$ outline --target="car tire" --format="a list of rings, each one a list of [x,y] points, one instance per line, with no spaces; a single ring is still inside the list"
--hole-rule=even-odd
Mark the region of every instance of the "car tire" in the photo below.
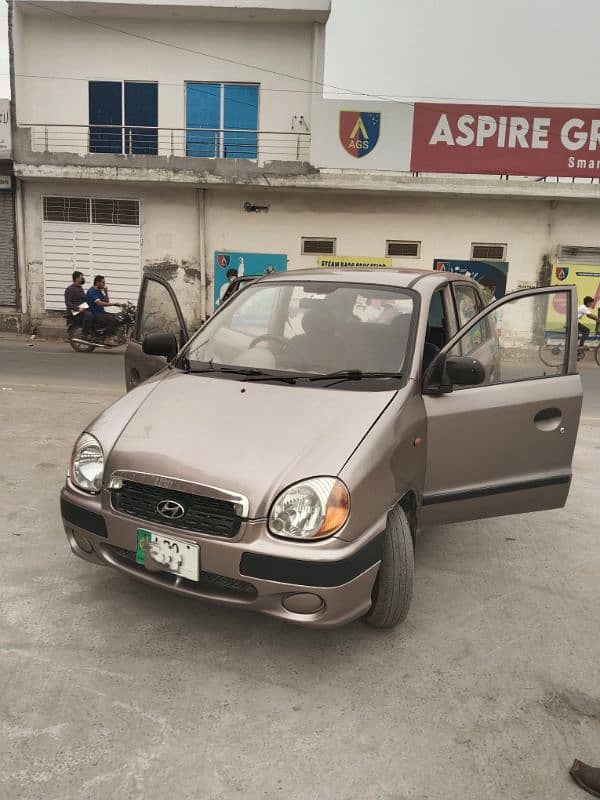
[[[366,621],[373,627],[385,629],[392,628],[404,621],[408,613],[413,593],[414,559],[414,549],[411,529],[405,511],[398,505],[389,513],[385,532],[382,559],[378,575],[373,589],[371,609],[366,616]]]

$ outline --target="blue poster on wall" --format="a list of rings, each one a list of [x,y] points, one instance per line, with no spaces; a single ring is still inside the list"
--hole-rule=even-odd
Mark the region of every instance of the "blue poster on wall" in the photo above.
[[[230,282],[237,277],[266,275],[272,272],[286,272],[288,257],[283,254],[264,254],[221,251],[216,251],[214,261],[214,303],[216,308],[219,304]]]
[[[437,271],[443,271],[463,274],[476,280],[482,287],[487,301],[490,302],[503,297],[506,293],[508,262],[487,262],[471,260],[457,260],[435,259],[433,269]]]

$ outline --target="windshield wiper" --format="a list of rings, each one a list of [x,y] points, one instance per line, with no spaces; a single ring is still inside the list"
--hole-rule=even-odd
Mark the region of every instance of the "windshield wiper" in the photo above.
[[[402,379],[402,373],[398,372],[364,372],[360,370],[344,370],[322,375],[316,375],[308,378],[309,382],[315,382],[325,380],[353,380],[357,381],[365,379]]]
[[[251,382],[274,381],[286,383],[291,385],[295,385],[298,377],[292,374],[288,375],[282,375],[271,373],[257,371],[244,382]]]
[[[261,370],[250,368],[213,365],[212,361],[208,363],[208,368],[193,369],[188,361],[188,367],[185,371],[191,374],[197,374],[220,373],[232,374],[250,377],[253,376],[262,376],[266,374]]]

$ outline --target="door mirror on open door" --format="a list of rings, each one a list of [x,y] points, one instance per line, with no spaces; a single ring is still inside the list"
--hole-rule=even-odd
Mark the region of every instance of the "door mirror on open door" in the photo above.
[[[142,346],[143,352],[147,355],[166,357],[170,362],[176,355],[179,348],[176,336],[171,333],[155,333],[147,336],[143,339]]]
[[[424,393],[430,395],[437,396],[450,393],[457,387],[477,386],[482,384],[486,377],[486,371],[484,365],[474,357],[440,354],[433,362],[426,374]]]
[[[448,378],[452,385],[461,386],[474,386],[479,385],[485,380],[486,374],[485,369],[482,363],[474,358],[463,356],[449,356],[445,362],[445,371]]]
[[[574,312],[576,308],[576,295],[573,287],[543,287],[510,294],[488,306],[464,325],[434,360],[425,374],[424,394],[439,395],[452,391],[453,387],[463,388],[511,383],[560,377],[576,371],[577,318]]]

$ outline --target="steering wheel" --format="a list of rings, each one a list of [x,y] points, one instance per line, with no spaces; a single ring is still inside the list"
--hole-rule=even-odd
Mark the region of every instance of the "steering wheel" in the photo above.
[[[250,343],[247,349],[251,349],[264,342],[270,341],[279,345],[280,349],[280,353],[287,345],[288,341],[285,337],[269,334],[264,334],[254,338]]]

